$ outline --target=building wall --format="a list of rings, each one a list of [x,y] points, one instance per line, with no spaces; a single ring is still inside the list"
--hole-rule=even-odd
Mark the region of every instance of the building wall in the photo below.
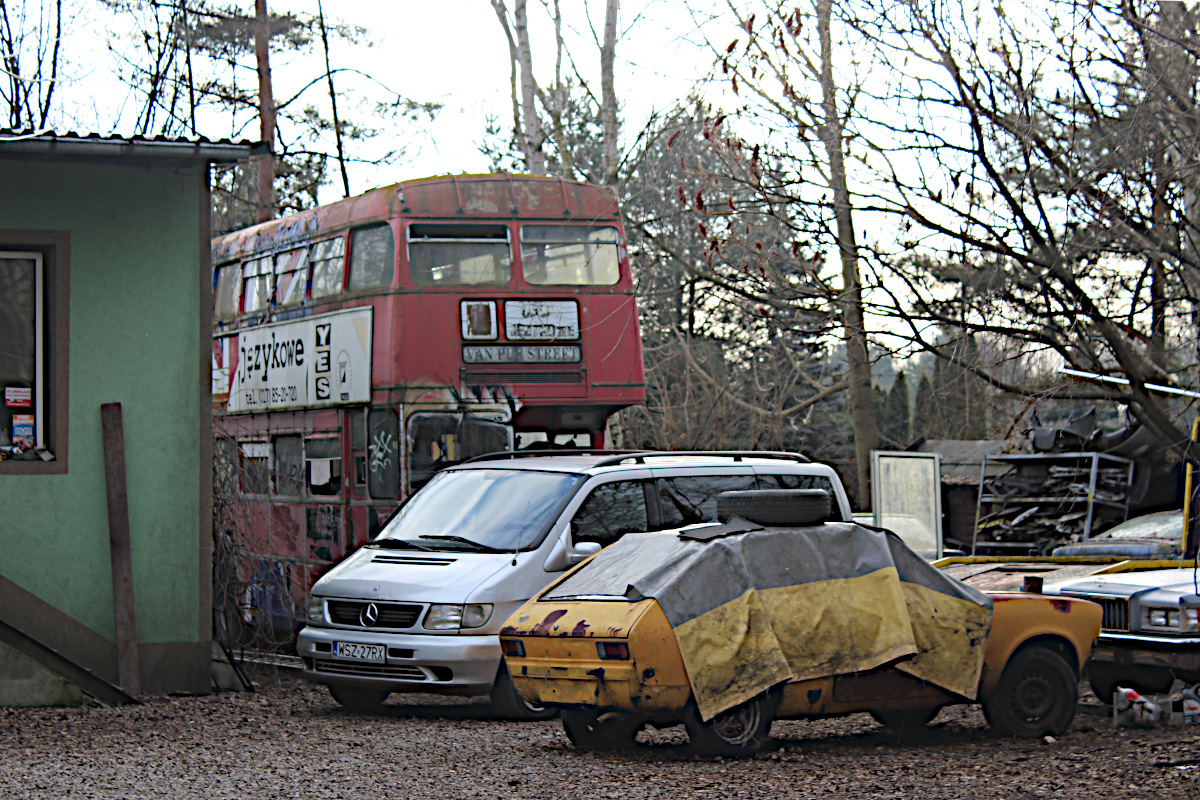
[[[116,402],[122,405],[136,617],[144,691],[207,691],[210,629],[211,414],[206,377],[210,354],[208,309],[207,170],[203,165],[149,160],[138,163],[0,159],[0,229],[66,231],[70,238],[68,453],[66,474],[0,474],[0,617],[109,680],[116,680],[114,608],[100,405]]]

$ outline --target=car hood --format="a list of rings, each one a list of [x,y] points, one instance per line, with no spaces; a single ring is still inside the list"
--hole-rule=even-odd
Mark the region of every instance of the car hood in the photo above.
[[[1195,582],[1196,572],[1192,569],[1166,569],[1127,572],[1107,575],[1099,575],[1059,582],[1045,588],[1046,594],[1098,595],[1118,597],[1123,596],[1132,596],[1153,590],[1170,590],[1185,594],[1195,594]]]
[[[313,587],[313,594],[330,597],[356,598],[389,601],[463,603],[479,584],[512,562],[512,554],[401,551],[363,547],[322,577]]]

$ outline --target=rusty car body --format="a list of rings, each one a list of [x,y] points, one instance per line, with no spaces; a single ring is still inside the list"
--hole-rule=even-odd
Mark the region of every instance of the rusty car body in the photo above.
[[[541,592],[510,617],[501,632],[501,644],[516,690],[529,701],[560,709],[567,736],[580,748],[611,749],[629,745],[642,727],[684,724],[694,748],[707,755],[750,755],[765,745],[774,718],[823,718],[867,711],[887,727],[902,730],[926,725],[942,706],[980,701],[990,724],[1004,734],[1032,737],[1065,731],[1076,712],[1078,679],[1100,625],[1101,607],[1085,600],[1020,593],[983,594],[939,573],[887,532],[841,522],[814,522],[810,514],[793,526],[761,525],[735,517],[705,539],[703,527],[627,537],[623,559],[616,543]],[[721,576],[742,567],[759,576],[748,591],[734,584],[729,604],[709,596],[723,592]],[[753,556],[768,553],[775,580],[763,579]],[[680,621],[681,599],[711,610]],[[666,588],[653,590],[654,581],[624,575],[671,575]],[[669,582],[695,572],[704,573],[699,581]],[[911,645],[896,632],[910,625]],[[739,509],[755,517],[753,501]],[[692,536],[682,545],[668,540]]]

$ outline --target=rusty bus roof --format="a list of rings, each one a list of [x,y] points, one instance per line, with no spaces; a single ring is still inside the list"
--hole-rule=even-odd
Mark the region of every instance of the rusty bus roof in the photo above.
[[[352,226],[384,221],[393,216],[418,219],[457,220],[506,220],[516,218],[528,220],[612,221],[619,218],[619,210],[612,189],[556,177],[496,173],[479,175],[445,175],[406,181],[370,190],[362,194],[226,234],[213,240],[214,264],[248,254],[267,252],[324,232],[334,233]]]

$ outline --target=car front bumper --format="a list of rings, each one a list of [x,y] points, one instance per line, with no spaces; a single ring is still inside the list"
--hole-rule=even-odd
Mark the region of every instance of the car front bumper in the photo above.
[[[420,692],[465,695],[486,695],[494,684],[501,662],[499,639],[495,634],[460,635],[429,635],[373,632],[309,626],[303,629],[298,636],[297,651],[301,659],[305,678],[321,683],[384,689],[394,692]],[[386,663],[371,663],[332,657],[333,642],[383,645],[386,649]]]
[[[1159,637],[1142,634],[1112,634],[1102,633],[1093,648],[1091,658],[1092,663],[1122,666],[1143,666],[1162,667],[1183,673],[1200,674],[1200,637]]]

